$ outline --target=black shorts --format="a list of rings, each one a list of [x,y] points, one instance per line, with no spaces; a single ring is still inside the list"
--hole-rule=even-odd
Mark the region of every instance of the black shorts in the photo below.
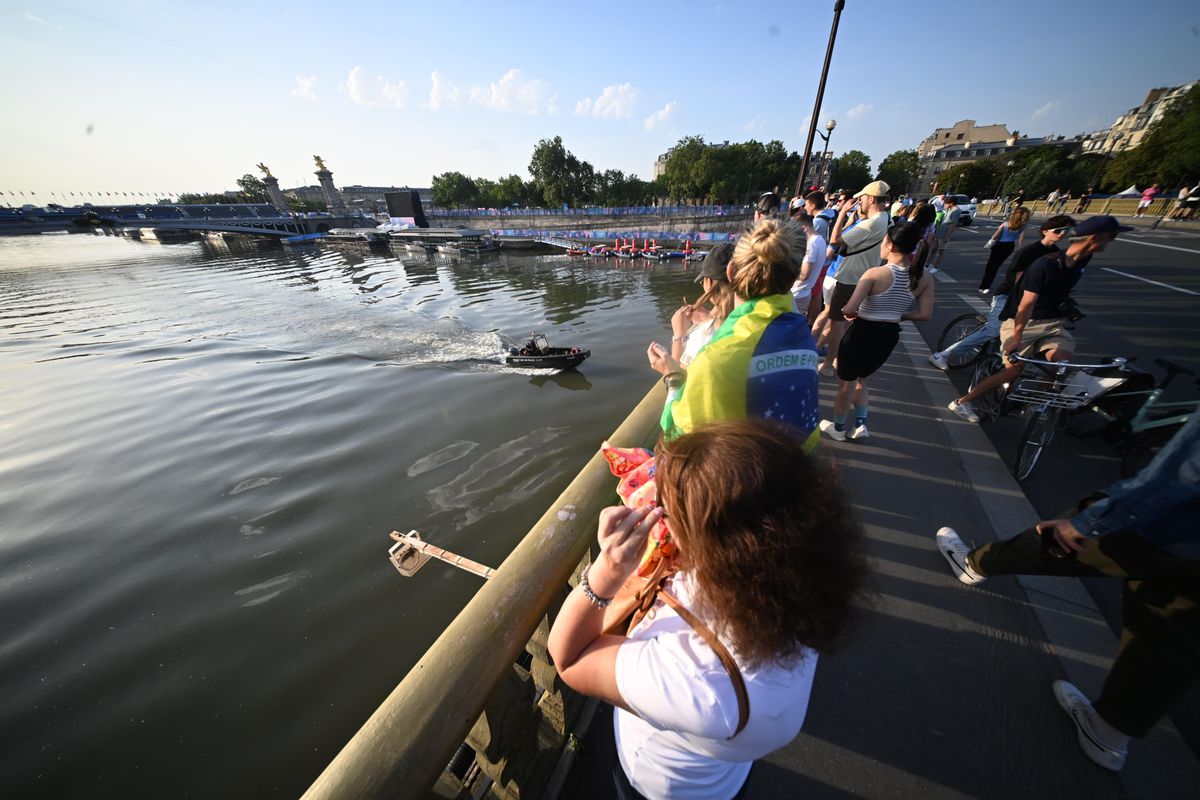
[[[830,299],[829,309],[830,311],[830,319],[836,321],[845,321],[842,311],[843,307],[851,298],[856,287],[855,285],[838,282],[835,287]]]
[[[898,342],[900,327],[897,323],[857,319],[851,323],[839,346],[837,357],[837,377],[844,381],[851,381],[868,377],[880,368],[887,360]]]

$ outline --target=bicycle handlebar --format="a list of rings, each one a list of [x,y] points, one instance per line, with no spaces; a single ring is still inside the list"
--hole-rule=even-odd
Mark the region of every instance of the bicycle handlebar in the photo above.
[[[1085,364],[1076,362],[1060,361],[1048,361],[1026,357],[1013,353],[1009,357],[1017,361],[1056,369],[1063,368],[1087,370],[1091,369],[1124,368],[1128,362],[1126,358],[1116,357],[1105,363],[1099,364]]]

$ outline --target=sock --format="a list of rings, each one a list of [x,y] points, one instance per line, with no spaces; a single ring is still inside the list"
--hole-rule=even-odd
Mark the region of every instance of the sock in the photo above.
[[[836,431],[844,431],[845,426],[846,414],[834,414],[834,426]]]
[[[868,410],[868,406],[856,406],[854,410],[856,427],[865,425],[867,420]]]

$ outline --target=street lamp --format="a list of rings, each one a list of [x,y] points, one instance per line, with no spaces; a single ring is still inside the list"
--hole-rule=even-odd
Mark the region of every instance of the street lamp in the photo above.
[[[810,123],[808,134],[799,174],[796,183],[795,196],[800,195],[809,164],[817,121],[820,114],[824,91],[841,13],[845,5],[845,0],[834,0],[834,15],[826,53]]]
[[[1105,155],[1101,158],[1096,170],[1089,184],[1092,189],[1097,188],[1097,183],[1103,170],[1113,155],[1115,149],[1124,138],[1124,133],[1117,133],[1114,137]]]
[[[826,184],[830,173],[828,160],[829,146],[829,140],[832,133],[836,126],[836,120],[831,118],[825,126],[827,133],[823,134],[817,131],[817,135],[821,136],[824,142],[824,147],[821,159],[821,184],[827,192],[828,187]]]
[[[1002,180],[996,193],[997,196],[994,200],[991,208],[989,211],[989,216],[994,210],[996,201],[998,200],[1002,201],[1004,191],[1009,173],[1016,162],[1010,159],[1006,165],[1006,169],[1002,176]]]

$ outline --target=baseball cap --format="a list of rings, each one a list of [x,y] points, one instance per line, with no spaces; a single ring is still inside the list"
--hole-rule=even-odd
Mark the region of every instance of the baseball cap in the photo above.
[[[1108,215],[1096,215],[1076,224],[1072,236],[1077,237],[1084,237],[1099,234],[1114,234],[1134,230],[1133,226],[1122,226],[1114,216]]]
[[[880,180],[876,180],[869,183],[861,190],[853,196],[855,199],[864,195],[869,195],[877,197],[887,196],[890,191],[890,186],[885,182]]]
[[[694,282],[699,283],[704,278],[727,281],[727,268],[734,252],[734,244],[726,242],[718,245],[710,250],[704,259],[699,273]]]

